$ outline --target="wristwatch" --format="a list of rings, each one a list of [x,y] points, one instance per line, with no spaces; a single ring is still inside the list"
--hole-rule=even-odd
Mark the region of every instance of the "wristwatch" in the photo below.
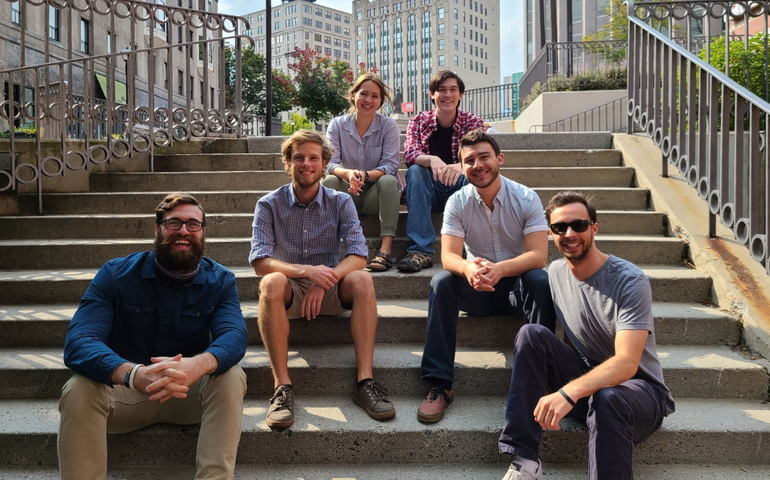
[[[370,176],[368,171],[364,171],[364,182],[369,182]]]

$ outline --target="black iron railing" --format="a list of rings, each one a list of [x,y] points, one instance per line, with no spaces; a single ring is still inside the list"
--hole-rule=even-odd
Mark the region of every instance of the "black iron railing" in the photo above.
[[[503,85],[488,87],[466,90],[462,99],[462,108],[465,110],[475,114],[485,121],[490,122],[515,119],[518,115],[519,111],[519,84],[513,83]]]
[[[627,114],[626,110],[627,98],[624,97],[587,110],[553,122],[545,125],[531,125],[529,132],[569,132],[596,131],[625,132],[627,128]]]
[[[693,12],[723,21],[734,27],[737,17],[747,24],[750,18],[757,18],[767,32],[769,2],[751,0],[726,3],[689,1],[628,3],[629,13],[628,108],[629,126],[636,121],[662,151],[662,176],[667,177],[669,163],[675,166],[709,205],[709,235],[716,236],[716,218],[733,231],[737,242],[748,245],[754,259],[764,263],[769,274],[768,229],[770,225],[770,159],[768,145],[770,134],[770,103],[726,75],[731,70],[728,62],[725,71],[719,71],[646,23],[651,20],[662,21],[687,21]],[[767,73],[768,50],[765,39],[765,50],[761,56]],[[730,45],[726,40],[724,48],[729,51]]]

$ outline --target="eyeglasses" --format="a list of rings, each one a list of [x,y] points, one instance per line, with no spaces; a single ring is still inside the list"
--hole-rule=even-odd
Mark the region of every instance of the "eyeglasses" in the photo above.
[[[201,230],[206,224],[197,220],[192,220],[184,221],[174,218],[170,218],[172,219],[167,219],[160,222],[166,229],[176,231],[181,229],[182,225],[186,225],[188,232],[196,232]]]
[[[559,222],[548,225],[553,233],[559,235],[564,235],[567,231],[570,227],[574,232],[579,233],[585,232],[589,226],[596,223],[590,220],[574,220],[570,222]]]

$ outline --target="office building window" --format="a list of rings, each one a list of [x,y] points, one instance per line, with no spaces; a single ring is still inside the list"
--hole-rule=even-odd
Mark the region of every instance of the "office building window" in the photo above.
[[[60,41],[60,10],[56,9],[49,5],[49,39],[56,41]]]
[[[82,53],[90,54],[90,44],[89,25],[89,21],[85,19],[81,18],[80,27],[80,40],[81,38],[80,47]]]
[[[13,24],[20,25],[20,1],[16,1],[11,4],[11,20]]]

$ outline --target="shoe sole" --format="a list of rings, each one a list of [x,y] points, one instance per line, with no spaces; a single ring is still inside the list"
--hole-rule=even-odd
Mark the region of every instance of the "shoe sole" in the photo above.
[[[293,425],[294,421],[293,419],[289,421],[275,421],[267,419],[266,418],[266,423],[268,427],[275,429],[285,429],[289,428]]]
[[[372,418],[378,420],[385,420],[393,418],[396,414],[395,410],[386,412],[378,413],[371,410],[366,406],[359,401],[357,397],[353,397],[354,403],[363,409]]]
[[[397,264],[397,269],[400,271],[408,273],[415,273],[419,272],[423,269],[425,269],[433,267],[433,262],[430,262],[424,266],[420,267],[416,269],[413,269],[408,265]]]
[[[432,415],[423,413],[418,410],[417,417],[418,421],[425,423],[436,423],[443,419],[446,410],[443,410],[438,413]]]

